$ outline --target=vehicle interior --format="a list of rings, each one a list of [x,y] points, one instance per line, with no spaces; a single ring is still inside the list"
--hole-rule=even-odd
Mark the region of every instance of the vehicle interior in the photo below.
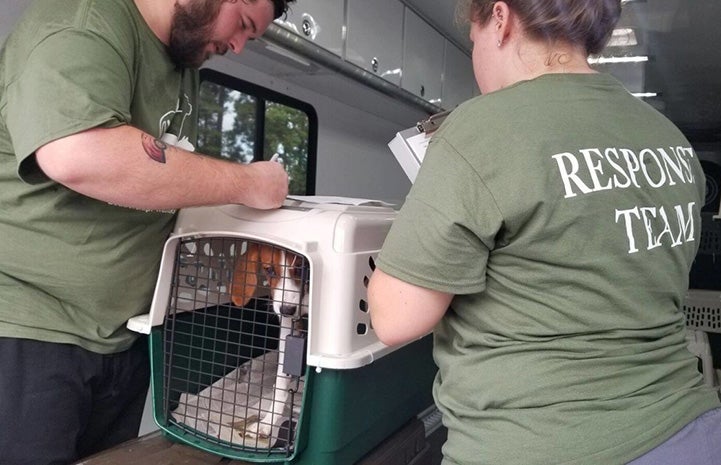
[[[455,0],[296,0],[287,17],[274,22],[263,37],[248,44],[243,54],[212,58],[201,72],[215,85],[231,87],[242,80],[246,94],[262,87],[259,98],[286,105],[283,115],[300,115],[308,132],[304,152],[297,156],[307,162],[307,178],[294,194],[358,197],[402,203],[411,184],[386,145],[396,133],[432,115],[450,110],[463,101],[479,94],[472,73],[470,57],[472,46]],[[702,211],[703,227],[698,255],[690,276],[690,296],[686,305],[692,310],[721,312],[718,295],[721,290],[721,260],[715,259],[721,245],[721,60],[721,30],[716,23],[721,16],[721,2],[669,0],[622,0],[623,14],[609,44],[601,54],[588,59],[596,69],[613,74],[632,93],[667,116],[684,132],[702,163],[706,177],[706,199]],[[440,50],[440,61],[447,61],[451,49],[456,68],[450,73],[446,64],[442,88],[424,82],[421,65],[412,73],[409,60],[400,68],[388,65],[381,55],[368,59],[360,51],[372,34],[358,24],[373,25],[398,41],[399,49]],[[394,464],[394,451],[416,448],[419,456],[409,463],[420,465],[440,464],[444,430],[435,410],[429,424],[416,424],[387,440],[357,464]],[[718,387],[721,364],[721,322],[714,326],[695,326],[689,346],[699,359],[708,382]],[[119,453],[114,458],[100,457],[94,463],[158,463],[151,455],[161,448],[180,462],[187,459],[196,463],[219,463],[220,458],[156,442],[157,436],[152,441],[140,442],[135,446],[147,456],[147,462],[138,462]],[[0,45],[30,0],[0,0]],[[140,435],[157,434],[150,397]],[[270,158],[274,150],[263,152],[262,144],[239,162]],[[418,20],[416,39],[409,39],[404,35],[411,17]],[[329,27],[326,19],[332,16],[343,19]],[[392,4],[394,16],[383,11]],[[385,38],[375,39],[383,47]],[[441,41],[429,40],[431,33]],[[314,17],[304,12],[314,9]],[[422,455],[418,447],[428,449]]]

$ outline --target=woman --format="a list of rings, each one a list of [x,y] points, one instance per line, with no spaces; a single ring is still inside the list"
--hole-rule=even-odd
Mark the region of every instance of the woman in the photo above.
[[[444,464],[718,464],[721,460],[721,412],[717,394],[704,386],[692,355],[686,349],[684,319],[680,310],[688,283],[688,272],[697,248],[705,178],[691,145],[674,125],[647,105],[630,95],[617,80],[590,69],[586,57],[601,51],[620,15],[620,0],[469,0],[474,70],[482,95],[458,107],[433,137],[420,173],[386,240],[369,287],[370,310],[376,334],[388,345],[401,344],[433,331],[438,372],[433,392],[449,433],[444,449]]]

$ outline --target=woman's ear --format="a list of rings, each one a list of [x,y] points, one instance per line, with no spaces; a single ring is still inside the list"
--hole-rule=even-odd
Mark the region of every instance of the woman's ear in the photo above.
[[[502,1],[498,1],[493,6],[491,19],[495,31],[498,47],[502,47],[511,31],[511,13],[510,9],[506,3]]]

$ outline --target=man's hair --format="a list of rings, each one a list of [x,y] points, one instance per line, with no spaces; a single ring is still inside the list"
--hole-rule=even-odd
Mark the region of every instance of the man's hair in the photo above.
[[[274,20],[286,14],[290,3],[295,2],[295,0],[271,0],[274,6]]]

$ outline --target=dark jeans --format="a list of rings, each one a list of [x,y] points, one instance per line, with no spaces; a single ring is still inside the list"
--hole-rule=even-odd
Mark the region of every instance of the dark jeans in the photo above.
[[[30,340],[0,337],[0,465],[54,465],[67,464],[130,439],[137,436],[146,397],[150,374],[146,338],[141,338],[128,351],[107,355],[100,355],[73,345],[49,343]]]

